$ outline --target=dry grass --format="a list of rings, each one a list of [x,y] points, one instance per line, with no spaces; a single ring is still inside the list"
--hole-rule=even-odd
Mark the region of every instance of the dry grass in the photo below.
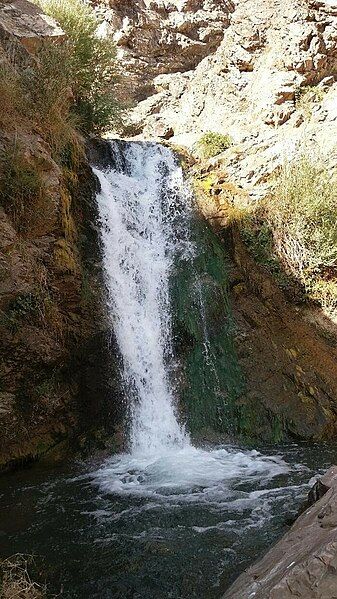
[[[302,297],[313,300],[320,305],[326,314],[334,317],[337,313],[337,185],[319,159],[314,159],[303,155],[295,161],[284,165],[275,182],[272,195],[259,205],[242,227],[243,236],[254,258],[270,271],[285,289],[296,284],[301,291]]]
[[[16,554],[0,562],[0,570],[1,574],[0,581],[0,599],[43,599],[46,595],[46,588],[30,579],[29,568],[33,561],[31,556],[25,556],[21,554]]]
[[[305,284],[307,279],[313,275],[322,275],[328,271],[337,268],[337,185],[329,176],[323,166],[303,155],[298,161],[284,166],[276,182],[273,195],[267,206],[267,218],[273,232],[275,244],[278,253],[289,270]]]

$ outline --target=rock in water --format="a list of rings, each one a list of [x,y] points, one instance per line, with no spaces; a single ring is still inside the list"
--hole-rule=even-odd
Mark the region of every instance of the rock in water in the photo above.
[[[337,466],[332,466],[320,481],[320,489],[327,489],[324,495],[301,515],[286,535],[266,554],[264,558],[240,576],[223,597],[223,599],[290,599],[294,598],[303,599],[335,599],[337,595]]]

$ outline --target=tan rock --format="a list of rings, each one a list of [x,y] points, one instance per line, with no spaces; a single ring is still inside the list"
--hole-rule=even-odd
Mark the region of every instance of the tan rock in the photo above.
[[[191,147],[204,132],[210,130],[231,135],[237,150],[236,155],[230,150],[222,157],[234,182],[242,184],[253,198],[263,197],[268,187],[268,177],[286,159],[290,159],[300,151],[322,152],[331,168],[336,164],[333,150],[337,137],[336,107],[337,91],[335,76],[337,69],[337,8],[333,0],[303,2],[299,0],[237,0],[236,4],[215,2],[134,2],[127,8],[122,3],[111,0],[112,9],[117,38],[125,28],[125,37],[119,41],[120,57],[137,91],[137,99],[146,98],[138,103],[131,115],[131,121],[138,133],[142,131],[147,137],[157,137],[158,128],[167,127],[174,131],[173,142]],[[326,92],[326,96],[315,99],[310,108],[310,118],[296,102],[301,88],[318,85]],[[209,41],[206,33],[220,26],[221,32]],[[125,87],[128,94],[135,98],[135,91]],[[139,77],[143,81],[139,88]],[[197,43],[188,42],[185,37]],[[194,48],[190,55],[189,48]]]
[[[203,58],[216,50],[223,37],[223,33],[229,22],[229,15],[233,8],[232,1],[212,0],[191,1],[177,0],[172,1],[164,0],[149,1],[137,0],[127,3],[116,0],[110,0],[110,9],[98,9],[110,25],[118,48],[118,55],[123,64],[122,72],[125,76],[120,86],[120,95],[124,98],[143,99],[154,92],[153,79],[158,75],[168,73],[185,72],[194,68]]]
[[[64,33],[54,20],[48,16],[44,14],[38,6],[26,0],[13,0],[0,3],[0,40],[5,44],[16,42],[22,45],[30,54],[35,54],[45,39],[61,39],[65,37]]]

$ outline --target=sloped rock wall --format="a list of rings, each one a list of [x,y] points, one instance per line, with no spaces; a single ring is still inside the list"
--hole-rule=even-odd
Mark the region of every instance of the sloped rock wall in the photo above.
[[[337,466],[332,466],[321,480],[321,488],[324,488],[325,494],[299,517],[288,533],[256,564],[240,576],[223,597],[223,599],[291,599],[295,597],[301,599],[332,599],[336,598],[337,578]]]
[[[116,0],[110,0],[109,8],[98,6],[114,36],[118,50],[118,57],[122,64],[123,77],[119,89],[121,97],[126,99],[141,100],[154,92],[153,80],[157,75],[175,72],[185,72],[195,68],[204,57],[216,50],[222,39],[224,30],[229,25],[229,15],[234,6],[231,0],[204,0],[200,1],[190,0],[137,0],[127,3]]]
[[[118,8],[119,19],[111,21],[121,48],[120,57],[132,79],[133,93],[142,92],[136,98],[144,100],[135,106],[131,116],[132,129],[148,136],[171,137],[175,143],[191,146],[207,130],[230,134],[234,144],[221,158],[230,175],[255,198],[265,194],[268,177],[287,158],[291,158],[302,145],[304,151],[321,153],[331,167],[336,164],[337,98],[337,4],[331,0],[238,0],[234,4],[204,2],[198,11],[193,4],[170,4],[146,3],[131,2],[132,17],[119,3]],[[190,58],[188,46],[184,51],[174,34],[167,35],[163,51],[154,33],[149,34],[149,23],[153,22],[157,32],[162,32],[168,22],[198,23],[203,13],[210,27],[214,27],[212,17],[221,14],[221,32],[216,35],[212,33],[207,43],[202,40],[203,27],[186,28],[192,40],[204,49],[201,54],[194,49]],[[309,116],[299,101],[309,86],[318,86],[319,93],[312,103]],[[139,78],[147,82],[145,88],[139,88]],[[123,37],[123,23],[127,23],[127,36]],[[154,64],[149,66],[149,56]]]

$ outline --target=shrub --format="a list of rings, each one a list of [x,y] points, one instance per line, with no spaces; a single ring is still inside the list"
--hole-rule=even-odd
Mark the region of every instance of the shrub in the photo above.
[[[274,277],[280,286],[285,288],[294,297],[301,300],[308,298],[318,302],[329,315],[337,313],[337,188],[326,169],[318,162],[303,156],[294,162],[284,166],[275,181],[272,195],[256,208],[254,212],[242,224],[241,229],[243,238],[256,261],[264,266]]]
[[[0,63],[0,96],[1,100],[0,113],[0,119],[2,123],[6,125],[9,123],[13,122],[13,115],[15,112],[24,108],[24,98],[21,92],[20,81],[19,77],[15,70],[14,66],[5,60]]]
[[[40,5],[44,12],[56,20],[68,36],[67,47],[69,60],[67,65],[70,69],[71,77],[71,86],[74,97],[74,109],[80,120],[80,127],[86,132],[94,130],[101,132],[109,128],[118,116],[119,108],[113,93],[113,84],[116,77],[115,60],[116,51],[114,43],[111,38],[101,38],[97,33],[99,22],[92,8],[82,0],[40,0]]]
[[[312,274],[324,274],[327,270],[337,268],[337,187],[331,180],[325,169],[317,163],[305,157],[301,157],[298,161],[286,165],[282,170],[274,187],[273,195],[267,207],[267,218],[273,231],[275,244],[278,253],[284,261],[287,267],[295,276],[299,276],[304,282]]]
[[[37,56],[38,64],[25,69],[21,73],[21,87],[27,99],[26,114],[31,120],[35,121],[38,129],[51,148],[53,158],[58,162],[62,162],[62,156],[67,146],[71,145],[79,149],[80,144],[77,132],[78,120],[72,112],[73,96],[71,87],[72,83],[71,58],[68,47],[64,45],[59,45],[52,43],[45,43],[41,48]]]
[[[217,133],[211,132],[209,131],[202,135],[202,136],[196,144],[198,153],[205,159],[213,157],[219,154],[229,148],[232,144],[232,140],[228,135],[224,135]]]
[[[4,599],[13,599],[17,598],[28,599],[43,599],[46,595],[46,587],[39,584],[31,580],[29,569],[33,562],[33,558],[30,556],[25,556],[21,554],[17,554],[0,562],[0,585],[1,597]]]

